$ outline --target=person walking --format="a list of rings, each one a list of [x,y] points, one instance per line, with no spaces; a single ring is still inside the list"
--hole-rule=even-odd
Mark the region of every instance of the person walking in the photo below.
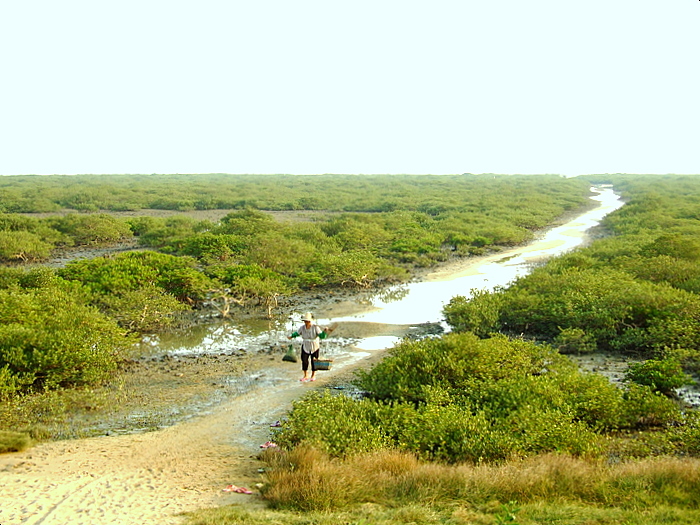
[[[303,376],[300,380],[301,382],[314,381],[316,372],[315,361],[319,358],[320,348],[320,340],[326,338],[328,334],[334,330],[331,328],[324,329],[314,323],[312,313],[306,313],[302,318],[304,324],[286,338],[291,339],[298,337],[302,337],[302,345],[301,352]],[[309,361],[311,362],[311,374],[310,378],[308,377]]]

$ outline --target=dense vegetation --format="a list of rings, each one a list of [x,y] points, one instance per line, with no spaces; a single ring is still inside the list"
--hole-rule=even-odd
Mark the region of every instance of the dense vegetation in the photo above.
[[[549,346],[498,336],[482,339],[470,333],[446,335],[438,339],[402,343],[391,350],[386,358],[371,370],[361,372],[357,383],[368,395],[360,400],[328,393],[310,395],[297,402],[289,418],[277,433],[276,441],[286,448],[309,444],[335,457],[345,457],[364,452],[387,449],[409,452],[420,458],[455,463],[493,462],[552,452],[592,457],[610,454],[647,455],[651,448],[641,431],[653,430],[653,443],[657,453],[700,454],[700,423],[695,412],[683,412],[677,403],[651,386],[630,380],[622,390],[601,375],[579,372],[575,364]],[[631,432],[638,436],[633,444],[619,437]]]
[[[449,211],[483,214],[500,223],[501,211],[509,217],[520,216],[520,220],[506,220],[502,222],[531,227],[544,218],[539,227],[547,224],[546,216],[565,202],[570,206],[581,205],[580,190],[585,182],[581,179],[565,179],[554,175],[525,176],[479,175],[429,176],[403,175],[335,175],[308,176],[272,175],[233,175],[227,174],[179,175],[149,175],[17,176],[0,178],[0,212],[11,213],[55,212],[64,209],[87,211],[109,210],[113,211],[155,209],[184,211],[221,209],[300,210],[321,210],[359,212],[420,211],[434,216]]]

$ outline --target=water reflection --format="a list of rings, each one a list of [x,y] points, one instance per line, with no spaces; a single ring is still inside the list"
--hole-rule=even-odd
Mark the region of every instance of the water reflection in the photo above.
[[[164,352],[175,355],[210,354],[229,354],[233,352],[257,352],[289,343],[286,337],[289,333],[289,325],[279,320],[252,320],[247,323],[236,323],[218,320],[202,325],[194,326],[187,329],[150,338],[144,342],[160,352]]]

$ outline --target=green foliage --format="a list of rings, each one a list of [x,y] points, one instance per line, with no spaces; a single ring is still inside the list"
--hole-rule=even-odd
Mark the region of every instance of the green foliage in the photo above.
[[[229,213],[221,219],[220,226],[216,229],[216,233],[224,233],[233,234],[245,237],[251,237],[260,235],[277,229],[277,226],[271,216],[260,211],[248,208],[244,210]]]
[[[501,295],[473,289],[471,293],[471,301],[463,296],[454,296],[443,310],[446,322],[457,332],[472,332],[481,337],[487,337],[492,334],[498,332],[501,312]]]
[[[19,452],[29,448],[32,444],[32,440],[28,434],[20,432],[0,430],[0,454],[11,452]]]
[[[56,243],[70,241],[63,234],[50,227],[43,221],[30,217],[13,214],[0,214],[0,261],[15,262],[32,262],[47,258]]]
[[[667,395],[673,395],[675,390],[683,386],[693,384],[694,382],[691,377],[684,373],[680,362],[672,358],[666,358],[664,359],[650,359],[643,362],[630,365],[629,369],[626,374],[626,380],[649,387],[654,391]]]
[[[406,341],[388,351],[388,356],[369,371],[358,371],[358,385],[377,399],[407,402],[425,402],[427,394],[426,387],[430,386],[443,388],[452,395],[459,395],[474,388],[475,383],[503,380],[509,378],[538,374],[553,367],[572,367],[570,363],[550,348],[500,336],[482,340],[470,333],[450,334],[440,338],[418,341]]]
[[[442,217],[454,210],[468,207],[470,212],[491,211],[494,216],[504,216],[514,223],[537,227],[550,222],[552,217],[583,204],[590,183],[580,178],[568,178],[552,175],[454,175],[432,176],[398,175],[330,175],[318,176],[290,175],[170,174],[172,175],[28,176],[7,177],[0,185],[7,211],[48,211],[59,206],[83,211],[135,209],[202,210],[209,209],[256,210],[319,209],[362,212],[389,212],[395,209],[419,211],[428,216]]]
[[[622,415],[621,427],[636,428],[663,427],[676,424],[682,420],[682,416],[677,405],[666,396],[653,390],[650,386],[629,383],[623,395],[625,409]],[[691,454],[696,455],[700,454],[700,449],[694,449]]]
[[[155,286],[181,300],[196,301],[203,298],[211,284],[207,278],[195,268],[195,263],[191,258],[173,256],[150,251],[127,252],[114,256],[72,261],[59,271],[62,278],[81,282],[97,294],[118,294],[148,286]]]
[[[40,236],[34,233],[26,231],[0,231],[0,261],[16,261],[27,262],[45,259],[50,253],[53,246],[49,243],[43,241]]]
[[[118,360],[127,353],[130,343],[115,323],[106,318],[95,309],[83,303],[80,295],[71,292],[70,286],[53,286],[36,289],[18,290],[0,290],[0,392],[4,397],[20,392],[94,383],[107,379],[116,368]]]
[[[377,405],[368,401],[355,401],[344,396],[334,396],[329,393],[312,392],[300,400],[293,402],[293,410],[289,418],[275,435],[275,441],[282,446],[288,446],[305,444],[314,445],[334,456],[341,456],[374,450],[385,446],[386,440],[379,428],[368,424],[377,417]]]
[[[163,175],[155,176],[46,177],[41,179],[18,177],[3,181],[0,187],[19,200],[25,193],[51,195],[57,204],[83,211],[155,208],[175,210],[208,209],[233,209],[216,224],[180,214],[166,218],[134,217],[123,220],[99,213],[75,214],[44,219],[0,215],[0,224],[22,243],[8,252],[6,257],[30,260],[45,257],[53,246],[108,244],[136,235],[139,244],[174,255],[196,257],[206,275],[217,275],[219,265],[256,265],[283,276],[283,280],[264,279],[246,285],[247,293],[268,298],[281,295],[296,287],[369,286],[377,282],[407,279],[413,267],[428,267],[446,259],[452,250],[468,255],[500,245],[521,242],[532,235],[528,228],[538,228],[570,209],[586,205],[589,184],[561,177],[499,176],[324,176],[320,177],[286,176]],[[307,209],[354,213],[313,215],[313,220],[279,222],[263,210]],[[457,249],[467,242],[465,252]]]
[[[145,333],[152,333],[161,331],[170,326],[175,322],[177,314],[186,311],[189,307],[171,295],[154,285],[147,285],[133,290],[125,290],[117,294],[105,294],[100,298],[98,303],[107,314],[122,326],[134,332]]]
[[[92,301],[108,314],[119,321],[121,325],[134,331],[145,332],[162,329],[172,324],[175,315],[207,297],[209,291],[217,287],[214,282],[195,268],[195,260],[147,251],[122,253],[116,256],[73,261],[58,271],[60,276],[68,280],[79,282],[92,292]]]
[[[249,248],[248,244],[241,236],[230,234],[215,234],[209,231],[184,238],[180,250],[180,254],[196,257],[204,262],[213,263],[220,261],[224,261],[235,260]]]
[[[171,217],[158,219],[152,218],[141,220],[130,219],[132,224],[140,245],[149,247],[160,248],[166,251],[174,253],[179,253],[190,238],[201,230],[203,226],[200,221],[184,215],[176,215]]]
[[[510,288],[485,294],[477,294],[469,300],[454,298],[445,308],[446,319],[455,330],[474,328],[482,335],[498,330],[518,334],[523,333],[560,344],[571,345],[576,338],[579,351],[596,347],[626,352],[641,352],[653,354],[662,350],[664,346],[676,347],[680,345],[700,351],[700,340],[696,326],[700,315],[700,298],[687,292],[673,288],[667,284],[636,280],[628,273],[607,269],[565,269],[561,271],[545,266],[518,280]]]
[[[96,245],[113,243],[133,236],[128,224],[124,221],[106,214],[89,214],[85,215],[69,214],[65,216],[48,219],[48,224],[53,228],[71,238],[75,245]]]
[[[667,428],[683,420],[680,410],[672,401],[653,392],[650,388],[632,385],[623,391],[601,375],[580,373],[573,363],[548,347],[501,336],[483,339],[469,333],[452,334],[436,339],[403,342],[389,351],[389,356],[370,370],[358,372],[357,385],[368,393],[366,398],[358,402],[343,396],[317,395],[299,400],[276,439],[287,448],[307,443],[321,448],[332,455],[345,456],[356,454],[371,447],[404,450],[425,459],[447,462],[490,462],[551,452],[562,452],[584,456],[602,454],[606,446],[603,437],[624,429]],[[363,429],[371,429],[366,442],[354,436]]]
[[[588,334],[581,328],[570,327],[561,330],[559,334],[553,339],[553,345],[563,354],[586,354],[595,352],[597,349],[595,338]]]
[[[256,299],[269,305],[278,295],[287,293],[292,289],[288,279],[274,271],[255,264],[251,265],[234,265],[217,268],[215,275],[222,283],[231,286],[231,294],[244,303],[249,299]]]

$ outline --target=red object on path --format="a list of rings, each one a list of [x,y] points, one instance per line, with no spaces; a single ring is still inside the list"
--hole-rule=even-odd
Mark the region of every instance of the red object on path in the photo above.
[[[246,494],[250,494],[254,493],[250,490],[244,487],[238,487],[234,485],[229,485],[223,489],[222,490],[226,492],[232,492]]]

